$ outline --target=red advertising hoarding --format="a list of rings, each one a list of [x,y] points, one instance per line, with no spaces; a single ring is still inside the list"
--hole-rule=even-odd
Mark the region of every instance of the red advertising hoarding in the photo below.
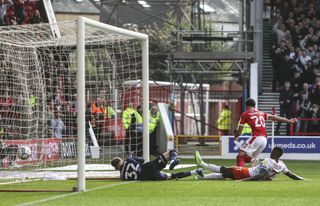
[[[19,140],[4,140],[4,143],[5,147],[12,145],[18,145],[19,147],[24,146],[28,146],[31,150],[31,155],[29,159],[27,160],[22,160],[18,159],[15,163],[19,165],[30,164],[40,163],[43,162],[56,160],[60,160],[60,149],[61,139],[59,138],[48,138],[46,139],[41,139]]]

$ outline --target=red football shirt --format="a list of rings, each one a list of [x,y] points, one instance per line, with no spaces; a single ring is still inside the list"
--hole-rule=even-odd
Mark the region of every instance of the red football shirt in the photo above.
[[[268,114],[258,110],[254,108],[250,108],[241,114],[240,119],[240,125],[244,125],[246,123],[251,127],[252,131],[252,136],[255,137],[259,136],[263,136],[267,137],[266,129],[266,125],[265,120],[268,119]]]

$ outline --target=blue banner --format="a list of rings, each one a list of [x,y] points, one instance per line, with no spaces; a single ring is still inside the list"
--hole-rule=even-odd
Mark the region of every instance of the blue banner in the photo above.
[[[284,136],[286,137],[280,136],[282,137],[276,137],[274,138],[274,142],[275,146],[283,148],[284,152],[287,153],[300,153],[304,154],[309,153],[320,153],[320,137],[303,137],[303,138],[295,136]],[[229,141],[229,152],[232,153],[237,153],[239,152],[239,148],[233,141],[233,137],[231,138],[230,136]],[[271,138],[268,138],[266,147],[263,151],[262,153],[270,153],[272,148],[271,147]],[[241,145],[249,138],[247,137],[240,137],[239,140],[240,145]]]

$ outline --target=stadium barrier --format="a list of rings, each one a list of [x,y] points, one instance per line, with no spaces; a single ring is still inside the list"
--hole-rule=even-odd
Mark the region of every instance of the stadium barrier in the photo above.
[[[19,140],[4,140],[4,145],[7,146],[13,145],[24,146],[28,146],[31,150],[31,155],[29,159],[27,160],[17,160],[16,163],[17,165],[36,164],[43,163],[49,161],[53,161],[60,160],[61,156],[60,152],[61,150],[61,143],[62,139],[58,138],[49,138],[47,139],[41,139]],[[3,167],[9,166],[10,165],[4,164],[3,163]]]
[[[274,136],[274,146],[280,147],[284,149],[284,153],[281,159],[302,160],[320,160],[320,137],[310,136],[298,136],[300,137],[292,136]],[[222,136],[221,139],[222,148],[222,152],[221,157],[224,159],[235,159],[239,151],[239,147],[235,144],[233,140],[233,136]],[[271,138],[268,138],[267,145],[265,149],[258,158],[262,159],[270,156],[271,148],[272,150]],[[250,137],[241,136],[239,139],[239,143],[242,144]]]
[[[292,124],[290,128],[290,135],[293,136],[320,136],[320,118],[298,118],[297,117],[298,121],[296,124]],[[300,128],[297,128],[298,127]]]
[[[16,165],[29,165],[44,164],[50,161],[58,161],[63,159],[76,160],[77,156],[77,146],[76,137],[68,137],[66,138],[52,138],[42,139],[20,140],[4,140],[5,147],[12,145],[18,145],[19,147],[24,146],[28,146],[31,150],[31,155],[28,160],[23,160],[19,159],[16,161]],[[85,145],[86,157],[91,159],[91,155],[88,143]],[[2,165],[3,169],[9,167],[9,162],[8,158],[4,158]]]

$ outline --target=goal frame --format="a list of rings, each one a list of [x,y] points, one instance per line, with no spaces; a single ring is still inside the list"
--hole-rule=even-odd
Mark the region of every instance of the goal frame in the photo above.
[[[78,167],[77,171],[78,175],[78,179],[77,192],[85,192],[86,188],[85,163],[85,114],[86,109],[85,96],[86,95],[85,88],[85,32],[86,26],[94,27],[108,31],[112,33],[126,36],[137,39],[142,41],[142,77],[143,111],[143,157],[145,161],[149,161],[149,125],[148,127],[149,119],[149,46],[148,35],[124,29],[113,26],[99,22],[83,17],[78,17],[77,22],[77,88],[78,100],[77,130],[78,146],[77,144],[78,156]]]

